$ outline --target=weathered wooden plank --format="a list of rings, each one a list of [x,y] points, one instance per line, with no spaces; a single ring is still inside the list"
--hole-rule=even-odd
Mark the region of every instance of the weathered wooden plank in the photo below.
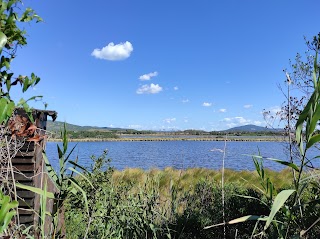
[[[26,190],[17,190],[17,195],[22,198],[27,199],[34,198],[35,194],[36,193]]]
[[[34,142],[30,142],[32,141],[28,142],[23,143],[25,144],[20,148],[20,151],[24,152],[29,151],[29,152],[34,150],[35,146]]]
[[[29,172],[25,173],[14,173],[14,178],[15,180],[20,182],[29,181],[33,181],[33,179],[34,173],[32,172]]]
[[[21,156],[17,157],[17,156],[11,160],[14,165],[17,164],[34,164],[35,162],[34,158],[32,157],[23,157]]]
[[[27,207],[28,208],[33,208],[34,204],[34,199],[23,199],[25,200],[18,199],[19,204],[19,208]]]
[[[33,172],[34,170],[34,164],[14,164],[13,167],[15,172],[17,170],[21,172]]]
[[[21,215],[34,215],[34,211],[31,209],[22,208],[18,208],[18,214]]]
[[[21,225],[22,224],[28,224],[28,223],[32,224],[34,219],[34,215],[20,215],[19,220]]]
[[[17,158],[17,156],[20,157],[21,156],[26,157],[30,157],[34,156],[34,151],[28,152],[24,152],[18,151],[16,155]]]

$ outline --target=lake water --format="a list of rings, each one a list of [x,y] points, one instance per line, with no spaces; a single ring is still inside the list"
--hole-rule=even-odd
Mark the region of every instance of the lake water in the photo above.
[[[77,143],[69,142],[69,149],[78,144],[71,158],[73,161],[78,155],[80,165],[87,167],[92,163],[90,156],[94,155],[98,157],[102,154],[105,149],[108,149],[108,158],[111,158],[111,165],[117,169],[122,170],[129,167],[147,169],[156,168],[163,169],[167,167],[172,167],[176,169],[182,169],[198,167],[213,169],[220,169],[222,165],[224,142],[220,141],[148,141],[126,142],[81,142]],[[259,150],[262,156],[284,160],[288,160],[288,151],[285,143],[277,142],[232,142],[227,142],[226,148],[225,167],[236,170],[254,170],[254,165],[251,157],[246,155],[258,155]],[[57,142],[48,142],[46,152],[50,161],[55,168],[58,168]],[[264,167],[279,171],[285,167],[269,160],[264,160]],[[315,159],[314,166],[319,166],[320,159]],[[310,156],[317,156],[317,151],[313,150]]]

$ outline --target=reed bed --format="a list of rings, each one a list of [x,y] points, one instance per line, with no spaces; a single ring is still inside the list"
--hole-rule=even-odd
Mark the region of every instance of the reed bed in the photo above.
[[[66,212],[67,224],[67,233],[71,234],[71,238],[82,238],[85,230],[89,230],[89,238],[100,238],[104,235],[113,235],[114,232],[121,233],[121,238],[201,238],[222,238],[226,232],[226,239],[233,235],[237,232],[245,238],[249,237],[254,227],[254,223],[246,223],[234,226],[228,225],[225,232],[220,228],[213,230],[204,230],[203,228],[208,225],[221,222],[224,217],[227,221],[246,214],[265,214],[268,209],[257,200],[243,198],[238,195],[247,195],[265,201],[264,197],[259,188],[261,188],[258,174],[254,171],[238,171],[225,169],[224,176],[224,185],[225,195],[224,200],[226,212],[222,216],[222,190],[221,181],[222,171],[203,168],[192,168],[181,170],[169,167],[162,170],[155,168],[148,170],[143,170],[139,168],[128,168],[121,171],[115,170],[97,171],[89,177],[96,189],[92,189],[84,180],[81,185],[86,191],[92,212],[89,218],[83,213],[83,208],[78,208],[79,195],[70,199]],[[276,191],[289,186],[291,174],[290,170],[277,171],[266,170],[265,172],[271,180],[275,182]],[[92,222],[89,229],[84,227],[88,220]],[[131,235],[134,231],[135,235]]]
[[[215,170],[203,168],[191,168],[183,170],[168,167],[162,170],[155,168],[148,170],[144,170],[137,168],[128,168],[121,171],[114,171],[112,177],[115,183],[123,183],[135,185],[135,186],[144,185],[148,180],[150,178],[159,180],[159,189],[161,193],[168,192],[170,185],[174,184],[180,192],[190,191],[192,192],[197,184],[202,181],[211,181],[220,182],[222,174],[221,170]],[[260,183],[258,179],[258,175],[256,171],[237,171],[229,169],[225,169],[225,183],[231,183],[248,188],[255,188],[260,187]],[[276,189],[280,189],[288,187],[292,181],[292,174],[290,170],[286,169],[279,171],[274,171],[266,169],[266,172],[274,183]]]

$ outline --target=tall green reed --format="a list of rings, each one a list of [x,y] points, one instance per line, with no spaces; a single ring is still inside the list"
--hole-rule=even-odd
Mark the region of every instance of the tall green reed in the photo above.
[[[17,187],[31,191],[40,195],[40,212],[34,212],[39,214],[40,219],[39,222],[39,226],[41,238],[59,238],[65,236],[64,221],[65,204],[70,195],[80,193],[83,200],[85,211],[89,214],[89,207],[86,193],[82,188],[78,180],[74,175],[75,172],[79,178],[87,181],[89,186],[93,188],[92,184],[84,173],[87,170],[78,164],[77,163],[77,159],[73,162],[70,158],[76,146],[74,146],[68,153],[68,143],[66,123],[61,133],[61,138],[63,139],[62,146],[57,145],[57,149],[59,160],[59,169],[57,173],[50,163],[45,153],[42,154],[45,163],[44,172],[42,175],[43,188],[38,188],[17,183]],[[54,184],[55,188],[54,192],[49,192],[48,189],[48,179]],[[48,210],[47,203],[49,199],[53,200],[53,207]],[[83,172],[81,172],[76,168],[80,168]],[[72,165],[71,168],[68,164]],[[49,221],[49,225],[45,225],[48,223]]]
[[[289,162],[281,160],[262,157],[263,156],[254,156],[254,163],[261,182],[262,191],[271,203],[269,206],[270,210],[268,215],[250,215],[241,217],[228,222],[205,227],[207,229],[226,224],[230,225],[244,222],[252,220],[256,222],[256,226],[252,233],[252,237],[257,236],[264,237],[266,236],[274,238],[296,238],[309,236],[313,233],[319,233],[320,231],[312,232],[312,228],[320,221],[320,213],[316,214],[319,218],[313,221],[310,221],[311,216],[306,209],[311,204],[319,206],[319,202],[305,197],[308,187],[314,187],[319,188],[319,182],[314,182],[315,175],[303,179],[304,172],[313,159],[307,159],[307,153],[311,147],[320,142],[320,135],[317,126],[320,119],[320,82],[319,67],[317,63],[318,48],[314,59],[313,80],[314,91],[303,110],[300,114],[295,126],[295,139],[299,148],[300,158],[299,164],[295,164],[292,159]],[[259,162],[258,159],[262,159],[271,160],[291,168],[295,172],[293,178],[292,187],[278,192],[274,191],[274,187],[269,178],[265,176],[262,161]],[[258,224],[262,223],[264,226],[258,232]]]

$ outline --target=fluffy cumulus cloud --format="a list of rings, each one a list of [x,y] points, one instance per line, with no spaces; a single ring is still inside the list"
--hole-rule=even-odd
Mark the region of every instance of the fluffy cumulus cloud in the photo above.
[[[249,104],[247,104],[243,106],[244,108],[248,109],[253,107],[253,105]]]
[[[173,89],[176,91],[179,89],[176,85]]]
[[[237,116],[239,117],[228,118],[224,118],[222,121],[227,124],[225,125],[230,128],[232,127],[241,126],[245,125],[252,124],[259,126],[262,126],[263,124],[263,122],[259,121],[255,121],[248,119],[243,118],[245,117]]]
[[[176,118],[168,118],[163,120],[164,122],[169,124],[176,121]]]
[[[278,117],[283,118],[281,117],[286,117],[285,113],[283,112],[282,111],[280,106],[274,106],[263,110],[261,113],[267,121],[268,120],[273,120]]]
[[[182,103],[188,103],[189,101],[189,99],[184,99],[183,98]]]
[[[228,110],[225,109],[219,109],[219,112],[224,113]]]
[[[158,75],[158,72],[156,71],[154,72],[153,72],[146,74],[140,76],[139,79],[143,81],[145,81],[149,80],[154,77]]]
[[[143,85],[139,88],[137,89],[136,93],[139,94],[154,94],[158,93],[162,91],[162,87],[157,84],[150,83],[152,84],[148,85]]]
[[[133,52],[133,47],[131,43],[128,41],[127,41],[124,43],[114,44],[113,42],[109,43],[109,44],[101,49],[94,49],[91,55],[99,59],[109,60],[112,61],[116,61],[123,60],[129,57],[130,57],[132,50]]]
[[[205,101],[202,105],[202,106],[207,107],[213,106],[212,105],[212,103],[206,102]]]
[[[281,107],[279,106],[274,106],[270,107],[264,110],[265,111],[270,112],[270,113],[275,115],[279,113],[280,111],[281,113]]]

